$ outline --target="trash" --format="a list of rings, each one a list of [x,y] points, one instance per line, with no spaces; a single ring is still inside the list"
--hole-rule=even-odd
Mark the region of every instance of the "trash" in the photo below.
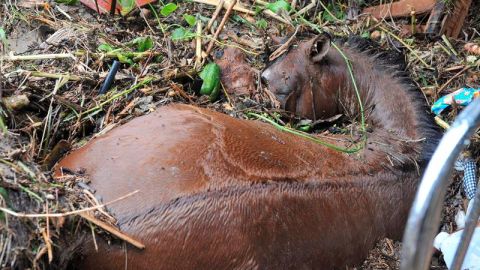
[[[458,0],[453,4],[453,13],[448,9],[443,1],[427,0],[400,0],[395,2],[383,4],[366,8],[361,12],[369,14],[378,19],[405,17],[414,17],[419,14],[430,13],[428,21],[425,26],[421,25],[421,28],[425,28],[424,32],[431,35],[440,36],[444,34],[449,37],[457,38],[460,33],[469,10],[472,0]]]
[[[458,231],[451,234],[445,232],[441,232],[434,238],[434,247],[442,252],[444,257],[444,261],[450,269],[451,267],[457,247],[461,239],[461,235],[465,227],[466,217],[472,208],[477,188],[476,163],[472,157],[470,152],[467,151],[462,153],[462,154],[456,162],[455,167],[456,170],[464,171],[463,185],[467,197],[470,201],[467,208],[467,214],[463,211],[458,212],[455,217],[455,221]],[[468,249],[461,269],[466,269],[473,270],[480,269],[480,224],[477,224]]]
[[[425,13],[431,11],[434,6],[436,2],[435,0],[401,0],[396,2],[365,8],[362,13],[367,13],[371,14],[374,18],[381,19],[391,17],[406,17],[411,16],[412,13],[417,14]]]
[[[476,165],[475,161],[471,158],[467,158],[464,162],[464,177],[463,182],[464,188],[466,195],[469,200],[473,199],[475,196],[476,191],[477,187],[476,166]]]
[[[471,7],[472,0],[455,0],[454,3],[453,13],[451,10],[445,17],[442,26],[441,33],[453,38],[457,38],[461,31],[464,24],[465,19],[469,11],[470,5]]]
[[[434,247],[442,252],[446,265],[450,268],[452,264],[455,253],[458,245],[460,241],[462,232],[465,225],[465,215],[463,211],[461,211],[456,215],[455,220],[457,224],[457,228],[461,228],[462,229],[451,234],[445,232],[441,232],[435,237],[434,242]],[[476,227],[474,232],[463,263],[461,269],[478,270],[480,269],[480,226]],[[473,200],[471,200],[468,208],[467,213],[470,208],[473,204]]]
[[[441,113],[445,109],[452,105],[455,101],[456,105],[465,106],[472,102],[473,99],[480,96],[480,88],[461,88],[461,89],[442,97],[436,101],[433,105],[431,109],[433,113],[437,115]]]
[[[473,43],[467,43],[464,45],[464,49],[469,53],[473,54],[480,55],[480,45]]]

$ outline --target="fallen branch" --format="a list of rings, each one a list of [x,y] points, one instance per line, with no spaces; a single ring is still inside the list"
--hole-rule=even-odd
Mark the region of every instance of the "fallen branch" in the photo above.
[[[272,11],[268,9],[265,9],[261,12],[264,14],[281,22],[286,24],[290,24],[291,26],[291,22],[283,18]],[[257,3],[265,7],[270,3],[262,0],[255,0],[255,3]]]
[[[453,76],[446,81],[436,92],[437,92],[437,94],[441,93],[450,83],[461,75],[466,71],[471,68],[471,66],[467,66],[465,67]]]
[[[237,11],[248,14],[253,15],[255,15],[255,12],[247,9],[240,6],[240,4],[234,4],[236,5],[232,8],[236,11]],[[206,4],[214,6],[218,6],[219,1],[217,0],[193,0],[194,2]]]
[[[80,77],[75,75],[65,74],[58,74],[50,73],[35,71],[23,71],[30,74],[31,76],[36,77],[50,78],[55,79],[68,78],[68,80],[78,81],[84,79]]]
[[[316,6],[316,0],[312,0],[311,3],[310,3],[306,6],[294,14],[293,17],[296,17],[304,14],[308,11]],[[292,3],[293,5],[293,2]]]
[[[410,51],[426,68],[431,69],[433,68],[428,64],[419,56],[417,52],[412,49],[408,44],[399,37],[391,32],[385,28],[381,26],[379,26],[380,29],[389,35],[394,38],[398,41]]]
[[[11,53],[7,56],[0,58],[7,61],[20,61],[35,60],[56,59],[61,59],[68,58],[75,59],[74,55],[69,53],[59,54],[50,54],[30,55],[24,55],[18,56],[20,55],[14,55],[13,52],[9,52]]]
[[[194,64],[195,69],[200,69],[202,60],[202,36],[201,38],[202,30],[202,25],[200,19],[197,23],[197,28],[196,47],[196,55],[195,66]],[[206,30],[207,32],[208,30],[208,24]]]
[[[213,37],[208,46],[206,52],[206,56],[208,56],[213,48],[215,41],[218,37],[228,19],[229,18],[232,11],[237,2],[237,0],[233,0],[229,6]]]
[[[0,207],[0,211],[2,211],[7,214],[17,217],[28,218],[44,218],[63,217],[82,213],[98,209],[117,202],[133,195],[139,192],[139,190],[137,190],[123,196],[109,202],[99,205],[82,209],[60,213],[33,214],[19,213],[3,207]]]
[[[220,0],[212,17],[208,23],[205,29],[205,32],[208,33],[214,22],[218,16],[223,7],[224,3],[224,0]]]
[[[279,47],[270,55],[269,60],[269,61],[273,61],[287,51],[295,37],[298,31],[299,27],[297,27],[291,37],[283,44]]]
[[[446,130],[448,130],[450,127],[450,125],[438,116],[434,116],[436,117],[434,119],[437,124],[437,125]]]
[[[114,227],[98,219],[91,215],[87,212],[83,212],[78,215],[85,219],[98,226],[104,230],[119,238],[140,249],[144,249],[145,245],[142,243],[123,233],[121,231]]]

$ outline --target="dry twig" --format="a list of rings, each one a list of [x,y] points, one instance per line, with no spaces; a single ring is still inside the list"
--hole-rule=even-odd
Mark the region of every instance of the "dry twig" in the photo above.
[[[98,219],[91,215],[87,212],[83,212],[78,214],[85,219],[100,227],[104,230],[108,232],[122,240],[123,240],[140,249],[144,249],[145,245],[142,243],[123,233],[121,231],[114,227]]]
[[[206,53],[207,58],[213,48],[215,41],[218,37],[218,36],[223,29],[223,28],[229,17],[233,9],[237,2],[237,0],[233,0],[230,4],[215,33],[207,48]]]

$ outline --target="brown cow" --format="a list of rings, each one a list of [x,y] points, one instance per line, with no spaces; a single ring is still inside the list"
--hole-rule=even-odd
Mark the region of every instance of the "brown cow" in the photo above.
[[[361,263],[377,240],[384,237],[400,238],[419,178],[419,169],[429,157],[438,135],[417,90],[397,70],[385,66],[381,58],[360,51],[358,43],[338,45],[352,61],[353,69],[365,109],[369,132],[363,149],[356,154],[344,154],[301,137],[280,131],[262,122],[236,119],[213,111],[185,105],[167,105],[148,115],[139,117],[92,140],[85,146],[72,152],[58,164],[56,174],[61,174],[61,167],[76,171],[83,170],[89,177],[96,196],[106,202],[138,189],[141,193],[107,207],[118,218],[118,228],[147,245],[144,251],[96,239],[101,247],[96,253],[90,240],[83,244],[83,259],[77,267],[81,269],[122,269],[127,265],[129,269],[330,269]],[[358,101],[343,58],[338,51],[330,47],[330,40],[318,36],[293,48],[264,72],[264,77],[289,110],[314,118],[326,117],[339,113],[358,118]],[[343,146],[348,144],[349,136],[341,135],[323,140]]]

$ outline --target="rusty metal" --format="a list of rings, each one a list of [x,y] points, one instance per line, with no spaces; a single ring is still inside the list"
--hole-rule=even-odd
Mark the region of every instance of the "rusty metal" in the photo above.
[[[442,27],[441,32],[447,36],[454,38],[458,37],[462,29],[465,19],[467,15],[472,2],[472,0],[456,0],[454,4],[454,8],[452,13],[447,15],[444,20]]]

